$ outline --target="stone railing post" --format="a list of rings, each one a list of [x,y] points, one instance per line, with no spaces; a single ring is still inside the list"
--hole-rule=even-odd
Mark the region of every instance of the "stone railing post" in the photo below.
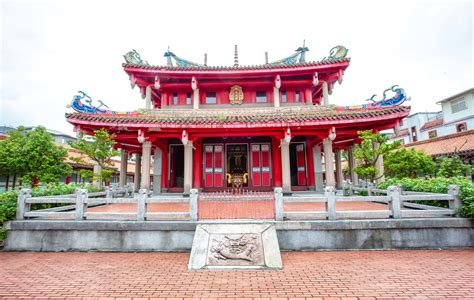
[[[354,184],[353,182],[349,180],[348,183],[348,192],[349,196],[353,196],[354,194],[354,189],[353,191]]]
[[[191,189],[190,192],[189,205],[189,209],[190,217],[191,221],[197,221],[198,219],[198,190],[196,189]]]
[[[373,183],[369,182],[367,184],[367,188],[368,196],[372,196],[372,190],[374,187]]]
[[[76,189],[76,220],[84,220],[85,218],[85,214],[87,209],[87,205],[88,193],[87,189]]]
[[[455,216],[459,216],[458,208],[462,205],[462,201],[461,201],[459,196],[460,192],[460,187],[456,185],[450,185],[448,188],[448,194],[452,196],[454,198],[453,199],[449,201],[449,208],[455,211]]]
[[[390,198],[389,203],[389,208],[392,212],[392,218],[398,219],[402,217],[401,206],[402,208],[402,202],[400,198],[400,190],[398,186],[389,186],[387,189],[387,194]]]
[[[20,190],[18,198],[16,217],[17,220],[23,220],[24,218],[24,214],[30,210],[30,204],[26,204],[26,200],[31,197],[30,190],[31,189],[24,189]]]
[[[327,186],[324,191],[325,193],[324,192],[326,199],[326,205],[327,219],[330,220],[335,220],[336,218],[336,205],[335,194],[336,190],[335,187],[331,186]]]
[[[281,187],[277,187],[274,189],[275,207],[275,217],[276,221],[282,221],[284,220],[283,209],[283,190]]]
[[[138,207],[137,208],[137,221],[145,221],[146,212],[147,208],[147,203],[148,194],[146,189],[140,189],[139,192],[139,194],[137,202]]]
[[[106,204],[110,203],[107,201],[112,198],[113,198],[113,196],[112,189],[110,187],[106,187],[105,190],[105,202]]]

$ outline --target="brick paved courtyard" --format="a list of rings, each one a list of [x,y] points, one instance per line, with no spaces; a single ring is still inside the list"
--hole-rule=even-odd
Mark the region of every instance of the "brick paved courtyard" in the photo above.
[[[73,297],[86,299],[99,297],[122,298],[207,298],[249,299],[254,298],[298,298],[359,299],[392,298],[397,299],[456,298],[461,299],[474,298],[474,250],[409,250],[403,251],[370,251],[282,253],[284,271],[187,271],[188,253],[16,253],[0,252],[0,298],[4,299],[24,297]]]

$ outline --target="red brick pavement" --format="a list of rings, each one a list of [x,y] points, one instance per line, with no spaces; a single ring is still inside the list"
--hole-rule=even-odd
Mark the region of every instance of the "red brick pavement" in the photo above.
[[[404,251],[303,252],[282,254],[284,266],[282,271],[187,271],[188,253],[14,253],[0,252],[0,298],[4,299],[24,297],[51,297],[94,299],[99,297],[122,298],[144,298],[179,299],[190,298],[213,299],[221,298],[234,299],[298,299],[306,298],[326,299],[417,299],[474,298],[474,250],[410,250]]]

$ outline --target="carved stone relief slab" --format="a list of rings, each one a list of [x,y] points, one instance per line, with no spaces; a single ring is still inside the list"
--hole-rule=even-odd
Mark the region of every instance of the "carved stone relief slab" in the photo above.
[[[278,241],[274,224],[250,224],[227,223],[223,224],[199,224],[197,225],[190,258],[188,268],[192,270],[205,269],[282,269],[282,264]]]
[[[264,264],[263,249],[261,235],[257,234],[211,234],[208,250],[207,259],[207,266],[226,266],[230,265],[243,266],[247,265],[254,266],[263,266]]]

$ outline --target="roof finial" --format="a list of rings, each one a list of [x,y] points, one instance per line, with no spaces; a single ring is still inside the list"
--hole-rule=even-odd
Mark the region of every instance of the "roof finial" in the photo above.
[[[238,57],[238,49],[237,45],[235,45],[234,60],[234,67],[238,67],[239,66]]]
[[[265,52],[265,64],[268,64],[268,52]]]
[[[205,53],[204,56],[204,66],[207,66],[207,53]]]

